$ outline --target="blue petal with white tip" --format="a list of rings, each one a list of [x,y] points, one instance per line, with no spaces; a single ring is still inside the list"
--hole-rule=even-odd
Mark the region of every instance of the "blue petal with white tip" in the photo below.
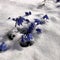
[[[31,33],[29,34],[26,35],[26,34],[22,36],[21,41],[21,42],[25,42],[30,41],[33,39],[33,35]]]
[[[50,18],[46,15],[45,15],[41,18],[46,19],[44,18],[48,19]]]
[[[30,33],[31,34],[27,34],[27,40],[30,41],[33,39],[33,35]]]
[[[40,20],[38,19],[34,19],[35,21],[35,23],[37,23],[38,26],[40,24]]]

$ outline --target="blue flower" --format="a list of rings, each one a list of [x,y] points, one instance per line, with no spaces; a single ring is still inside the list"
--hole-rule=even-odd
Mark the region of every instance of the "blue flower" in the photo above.
[[[25,19],[26,18],[20,17],[18,18],[16,18],[16,22],[18,25],[22,25],[22,24]]]
[[[6,44],[4,43],[6,42],[2,42],[2,44],[0,46],[0,51],[6,51],[8,48]]]
[[[41,24],[45,24],[45,21],[42,21],[38,19],[33,19],[36,21],[34,22],[38,24],[37,25]]]

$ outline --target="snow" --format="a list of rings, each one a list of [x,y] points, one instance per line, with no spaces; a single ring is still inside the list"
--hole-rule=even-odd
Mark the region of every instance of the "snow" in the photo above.
[[[1,52],[0,55],[0,60],[60,60],[60,7],[56,7],[59,5],[60,5],[60,3],[56,3],[56,0],[46,0],[45,4],[46,5],[38,8],[38,6],[42,4],[43,3],[45,2],[42,0],[0,0],[0,42],[5,41],[8,46],[12,48],[4,52]],[[15,22],[11,20],[8,20],[8,17],[14,18],[19,16],[23,16],[25,11],[31,11],[32,13],[32,15],[28,17],[24,17],[30,19],[30,21],[33,21],[34,18],[39,18],[39,19],[46,14],[49,16],[49,20],[45,22],[47,23],[46,24],[37,26],[38,27],[40,28],[41,26],[42,32],[40,35],[36,35],[35,33],[34,41],[35,39],[35,43],[31,46],[24,48],[26,47],[21,47],[17,41],[18,39],[19,41],[20,37],[22,34],[17,33],[16,36],[13,41],[9,41],[11,40],[7,39],[6,33],[13,29],[14,29]]]

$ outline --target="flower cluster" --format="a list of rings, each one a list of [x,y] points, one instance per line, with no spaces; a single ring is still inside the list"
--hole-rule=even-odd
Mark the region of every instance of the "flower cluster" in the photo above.
[[[33,14],[29,11],[30,12],[25,12],[25,13],[24,17],[21,16],[16,18],[12,18],[13,21],[15,21],[15,27],[19,32],[23,34],[21,37],[20,44],[20,46],[25,47],[33,45],[34,41],[33,33],[34,29],[35,29],[37,34],[40,34],[42,32],[40,28],[36,28],[36,30],[35,27],[39,25],[45,24],[45,21],[42,20],[37,18],[34,19],[34,22],[32,22],[28,19],[25,18],[25,16],[29,16]],[[0,46],[0,51],[4,51],[8,49],[8,48],[4,42],[2,42],[2,44]],[[9,33],[8,36],[9,39],[11,40],[15,39],[13,38],[16,36],[11,33]],[[24,23],[28,25],[28,27],[18,28],[17,29],[17,24],[19,26],[23,26],[24,21],[25,22],[27,23]],[[50,18],[46,15],[45,14],[42,18],[42,19],[46,19],[46,20]],[[11,17],[7,18],[10,19],[10,18]]]

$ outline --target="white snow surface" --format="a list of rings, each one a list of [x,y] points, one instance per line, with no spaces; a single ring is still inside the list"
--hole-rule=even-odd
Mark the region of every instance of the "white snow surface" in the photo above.
[[[56,0],[46,0],[45,5],[45,6],[37,8],[37,7],[43,3],[45,2],[41,2],[44,0],[0,0],[0,42],[3,41],[7,42],[5,43],[7,44],[12,48],[4,52],[0,53],[0,60],[60,60],[60,7],[57,8],[58,5],[60,5],[60,3],[56,3]],[[9,38],[8,40],[5,35],[6,35],[6,33],[10,31],[10,30],[14,28],[15,22],[11,20],[8,20],[8,17],[12,17],[12,18],[14,17],[23,16],[25,11],[31,11],[32,13],[32,15],[28,17],[25,18],[29,18],[32,22],[34,18],[40,18],[44,15],[47,14],[49,17],[48,23],[47,21],[46,24],[39,26],[38,27],[42,29],[42,33],[39,35],[35,37],[34,36],[35,43],[31,46],[25,48],[20,46],[19,47],[19,42],[17,42],[17,41],[21,35],[20,33],[20,36],[17,32],[18,37],[17,35],[15,39],[16,40],[10,41],[9,42]]]

